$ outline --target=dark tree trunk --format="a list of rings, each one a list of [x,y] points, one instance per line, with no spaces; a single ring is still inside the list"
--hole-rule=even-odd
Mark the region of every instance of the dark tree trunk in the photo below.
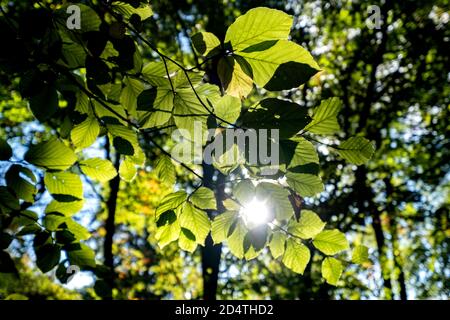
[[[106,235],[105,235],[103,251],[104,251],[104,265],[108,267],[111,271],[111,275],[109,279],[107,279],[108,284],[113,288],[114,278],[115,278],[113,253],[112,249],[113,245],[113,239],[115,231],[115,216],[117,203],[117,199],[120,183],[120,178],[118,174],[116,177],[112,179],[109,183],[110,192],[106,205],[108,211],[108,215],[105,224]],[[114,161],[114,166],[118,172],[119,166],[119,158],[117,155]],[[112,160],[110,146],[109,141],[107,144],[108,155],[107,156],[109,160]]]
[[[221,258],[222,244],[214,245],[213,240],[209,234],[205,243],[205,247],[202,248],[202,266],[203,288],[203,300],[216,300],[217,289],[218,285],[218,278]],[[203,185],[215,191],[218,208],[217,213],[221,213],[224,209],[222,203],[224,196],[224,176],[218,172],[217,181],[217,187],[214,188],[213,178],[215,171],[216,171],[212,165],[203,163]],[[215,213],[214,211],[207,211],[210,218],[214,217]]]

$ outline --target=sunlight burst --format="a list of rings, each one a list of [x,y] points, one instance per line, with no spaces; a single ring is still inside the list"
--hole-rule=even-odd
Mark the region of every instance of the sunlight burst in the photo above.
[[[241,214],[247,224],[256,225],[260,225],[269,222],[269,210],[267,206],[266,201],[262,201],[254,197],[252,201],[247,204],[245,204],[241,210]]]

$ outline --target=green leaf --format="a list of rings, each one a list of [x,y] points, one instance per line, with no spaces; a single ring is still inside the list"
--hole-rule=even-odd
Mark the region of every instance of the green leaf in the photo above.
[[[220,41],[213,33],[207,32],[200,32],[198,33],[193,35],[191,38],[192,43],[196,51],[201,55],[207,57],[212,53],[214,52],[214,49],[218,48],[220,45]]]
[[[137,173],[137,169],[135,164],[131,158],[129,157],[125,157],[121,162],[119,166],[119,172],[120,178],[124,180],[124,181],[131,182],[135,177]]]
[[[357,165],[361,165],[367,162],[372,156],[375,150],[374,144],[370,141],[362,137],[357,136],[351,137],[340,144],[337,151],[342,158],[353,164]]]
[[[180,223],[174,211],[170,210],[162,213],[157,220],[157,225],[158,227],[156,232],[155,237],[158,242],[158,244],[161,249],[170,243],[177,240],[179,238],[181,231]]]
[[[241,102],[238,98],[228,95],[224,95],[214,106],[214,112],[217,117],[217,124],[220,126],[227,126],[231,123],[234,124],[239,117],[241,112]]]
[[[302,166],[313,163],[319,164],[319,158],[316,149],[312,143],[303,138],[301,138],[294,140],[297,144],[292,158],[287,168],[295,168],[299,166]]]
[[[136,79],[133,79],[129,77],[125,77],[123,81],[125,85],[121,93],[120,100],[121,105],[128,111],[128,113],[134,117],[136,116],[137,104],[137,99],[138,97],[144,89],[144,84],[140,81]]]
[[[291,187],[303,197],[311,197],[323,191],[324,187],[321,180],[318,176],[310,174],[296,173],[288,172],[286,175],[288,185]]]
[[[297,273],[302,275],[310,259],[310,252],[308,248],[304,245],[289,237],[286,242],[286,248],[282,260],[283,264],[288,268]]]
[[[29,101],[30,108],[33,114],[40,122],[44,122],[52,117],[58,110],[58,94],[55,88],[49,85],[44,85],[42,91],[37,94],[31,97]]]
[[[196,238],[194,234],[189,230],[185,228],[181,228],[180,237],[179,235],[178,243],[181,249],[189,252],[192,253],[194,252],[198,245],[196,241]]]
[[[16,235],[17,236],[23,236],[33,234],[35,234],[41,231],[41,227],[38,224],[34,223],[32,224],[27,225],[20,230]]]
[[[64,223],[67,219],[68,218],[58,213],[48,213],[50,214],[46,214],[43,220],[43,226],[49,231],[56,231],[60,226],[63,222]]]
[[[215,210],[217,209],[216,198],[214,193],[212,190],[205,187],[199,187],[190,197],[190,202],[200,209],[204,209],[204,210],[208,209]]]
[[[326,223],[322,221],[318,215],[312,211],[308,210],[302,210],[301,213],[300,218],[298,222],[292,219],[289,224],[288,230],[290,233],[303,239],[308,239],[313,238],[322,231]]]
[[[130,4],[125,2],[120,1],[116,1],[111,4],[111,5],[114,11],[115,11],[122,14],[126,19],[130,19],[130,17],[134,14],[138,15],[142,21],[143,21],[149,18],[153,15],[153,11],[148,3],[141,4],[136,8]]]
[[[174,210],[178,208],[181,204],[185,202],[188,196],[186,192],[182,190],[172,193],[171,193],[164,197],[159,205],[156,210],[156,219],[158,219],[160,215],[170,210]]]
[[[55,200],[63,202],[68,202],[82,199],[83,195],[83,190],[82,183],[80,178],[77,174],[66,172],[46,172],[44,177],[44,181],[46,186],[48,190]]]
[[[79,243],[71,245],[72,246],[66,250],[66,252],[71,265],[76,265],[80,267],[89,267],[94,268],[96,267],[95,258],[95,252],[91,248],[86,245],[81,243],[77,244]]]
[[[67,219],[65,222],[66,225],[68,230],[74,235],[76,240],[86,240],[90,238],[91,237],[91,233],[84,227],[71,219]]]
[[[234,211],[227,211],[220,214],[215,217],[211,224],[211,236],[215,244],[221,243],[227,239],[228,233],[231,227],[236,220],[238,214]]]
[[[322,276],[326,281],[328,284],[336,286],[339,279],[343,271],[343,267],[341,262],[340,261],[336,259],[331,257],[328,257],[323,260],[321,269],[322,275]]]
[[[256,189],[254,185],[251,180],[245,180],[238,182],[233,188],[233,194],[242,206],[243,205],[244,205],[251,202],[254,198],[256,194]]]
[[[274,259],[276,259],[284,254],[285,250],[286,236],[283,232],[279,231],[275,231],[272,235],[271,239],[269,243],[269,248],[272,255]]]
[[[315,109],[312,117],[313,119],[304,130],[315,134],[332,135],[337,133],[341,130],[337,118],[337,116],[342,106],[342,103],[340,99],[334,97],[322,101],[320,105]]]
[[[368,261],[369,260],[369,256],[368,249],[366,246],[362,245],[357,245],[354,249],[352,255],[352,262],[358,264],[362,264]]]
[[[110,180],[114,178],[117,174],[117,172],[112,163],[108,160],[103,159],[99,158],[93,158],[85,160],[79,162],[81,171],[92,179],[97,180],[101,182],[105,182]]]
[[[155,172],[158,177],[160,181],[169,186],[173,186],[175,184],[176,180],[176,172],[175,167],[170,157],[166,155],[161,155],[158,159],[155,165]]]
[[[0,161],[4,161],[9,160],[12,156],[13,155],[11,147],[9,145],[6,140],[2,139],[0,139]]]
[[[254,82],[259,86],[265,88],[270,91],[277,91],[295,88],[307,82],[313,75],[317,73],[320,69],[309,52],[301,46],[286,40],[278,40],[274,45],[267,49],[262,51],[258,51],[244,52],[242,51],[235,53],[239,56],[243,57],[251,67]]]
[[[281,11],[263,7],[260,7],[249,10],[243,15],[237,18],[233,24],[227,30],[225,38],[225,44],[230,41],[234,51],[242,50],[259,43],[269,40],[287,39],[289,35],[293,20],[293,17]]]
[[[316,236],[313,241],[314,246],[322,252],[327,255],[333,255],[345,250],[349,248],[349,245],[345,235],[336,229],[331,230],[327,230],[323,231]]]
[[[95,117],[90,116],[85,120],[74,127],[71,132],[71,139],[75,146],[79,148],[85,148],[91,146],[96,140],[100,132],[100,127]]]
[[[189,230],[195,235],[196,241],[199,244],[204,245],[207,236],[211,228],[211,224],[207,214],[202,210],[195,207],[188,202],[186,202],[182,208],[181,213],[179,218],[180,222],[180,226]]]
[[[71,216],[76,213],[80,211],[82,209],[84,202],[83,200],[68,202],[59,202],[55,200],[52,200],[47,206],[45,210],[45,213],[60,213],[64,215],[65,216]]]
[[[249,95],[253,88],[253,82],[251,69],[247,62],[243,59],[239,57],[234,58],[230,56],[228,56],[220,59],[218,63],[218,67],[217,71],[223,88],[224,88],[227,95],[233,96],[240,99],[244,99]]]
[[[245,236],[248,230],[247,229],[244,224],[242,220],[240,220],[236,222],[236,226],[230,236],[228,236],[227,242],[231,253],[238,258],[241,259],[244,257],[244,242]]]
[[[295,103],[274,98],[268,98],[263,100],[262,100],[248,112],[242,116],[242,124],[245,128],[262,129],[278,129],[280,138],[289,138],[296,134],[310,122],[307,109]]]
[[[139,147],[137,136],[135,131],[125,126],[116,124],[112,125],[107,125],[108,132],[113,136],[113,144],[117,151],[122,154],[131,156],[135,154]]]
[[[275,216],[278,221],[286,220],[292,217],[294,213],[291,203],[289,200],[289,191],[277,184],[266,182],[262,182],[257,185],[256,190],[256,195],[258,199],[263,199],[267,201],[273,209],[275,213]]]
[[[47,169],[54,170],[65,170],[72,166],[75,162],[78,159],[72,149],[68,147],[60,141],[56,139],[47,142],[43,142],[36,145],[30,147],[28,151],[25,155],[25,160],[30,163]]]
[[[152,128],[165,125],[168,122],[172,115],[174,96],[170,88],[163,88],[159,87],[155,90],[154,88],[144,91],[139,95],[137,103],[138,104],[137,108],[139,112],[139,121],[143,129],[148,128]]]
[[[252,259],[258,256],[262,249],[264,249],[267,243],[269,228],[266,224],[264,224],[251,228],[246,234],[244,238],[244,244],[243,242],[244,247],[245,257],[248,260]]]
[[[2,213],[8,213],[12,210],[20,210],[20,206],[19,199],[18,199],[12,194],[8,188],[4,186],[0,186],[0,212],[1,214],[3,210],[4,212]]]
[[[45,273],[51,270],[59,263],[61,251],[60,247],[56,245],[50,244],[46,244],[36,249],[36,263],[39,269],[44,273]]]
[[[7,183],[8,187],[10,187],[18,198],[30,203],[34,203],[34,197],[37,192],[36,187],[28,181],[26,179],[22,178],[21,174],[23,174],[30,178],[31,181],[35,182],[36,179],[31,170],[28,169],[19,165],[12,165],[7,172],[5,176],[5,179]]]

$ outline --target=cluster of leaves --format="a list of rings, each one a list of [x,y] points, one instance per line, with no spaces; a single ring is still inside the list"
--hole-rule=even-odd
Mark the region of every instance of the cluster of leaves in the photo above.
[[[325,224],[314,212],[301,209],[302,198],[315,196],[323,190],[314,135],[334,136],[340,131],[336,117],[342,104],[335,98],[325,100],[312,112],[294,102],[275,98],[266,98],[245,109],[245,100],[255,85],[268,91],[290,90],[304,84],[319,71],[319,67],[308,51],[288,39],[293,18],[281,11],[265,8],[252,9],[238,19],[229,27],[223,43],[211,33],[203,32],[192,37],[193,45],[205,61],[190,70],[164,54],[138,33],[141,22],[151,15],[151,7],[138,3],[134,6],[119,1],[96,10],[81,4],[81,30],[70,30],[65,27],[66,5],[53,12],[41,8],[43,30],[20,30],[19,24],[7,19],[2,22],[12,34],[23,33],[24,37],[7,40],[13,44],[4,55],[9,67],[22,74],[20,86],[22,95],[29,99],[30,110],[40,122],[55,128],[58,137],[32,145],[24,156],[23,165],[12,165],[8,172],[7,186],[0,188],[0,203],[2,230],[11,229],[13,222],[21,227],[14,237],[33,234],[38,267],[45,273],[58,265],[57,275],[63,282],[67,263],[94,270],[101,278],[104,270],[95,263],[95,254],[87,245],[80,242],[89,238],[91,234],[71,217],[83,207],[83,178],[103,183],[119,175],[122,180],[130,183],[146,160],[138,141],[140,131],[163,154],[153,166],[159,177],[173,185],[176,180],[175,163],[168,157],[169,153],[155,142],[151,132],[167,133],[176,128],[193,134],[195,121],[202,123],[204,129],[214,128],[219,135],[224,128],[255,129],[278,129],[280,133],[280,159],[279,172],[270,178],[261,174],[263,166],[250,163],[247,154],[236,145],[228,151],[240,154],[230,163],[223,159],[215,159],[214,167],[230,177],[243,168],[250,176],[236,184],[228,198],[218,200],[213,190],[201,185],[191,193],[177,191],[164,198],[156,211],[157,239],[161,247],[178,240],[179,247],[192,253],[199,244],[203,246],[210,231],[215,243],[227,241],[231,252],[239,258],[253,259],[267,246],[275,258],[280,258],[287,267],[301,274],[310,260],[309,246],[313,246],[327,256],[322,263],[323,278],[335,285],[343,269],[342,262],[333,256],[349,248],[345,235],[337,230],[324,230]],[[372,143],[361,136],[354,136],[333,147],[337,153],[351,163],[359,165],[367,161],[375,150]],[[242,207],[254,198],[266,199],[273,215],[269,223],[255,227],[241,216]],[[98,141],[100,136],[109,141],[120,164],[117,169],[108,158],[86,158],[83,151]],[[47,205],[43,219],[27,208],[35,201],[36,189],[40,182],[54,199]],[[132,34],[154,51],[159,59],[144,65]],[[215,61],[221,86],[204,81],[209,78],[200,67],[210,61]],[[6,251],[2,251],[1,273],[13,270],[14,264]],[[367,248],[356,247],[353,254],[353,262],[358,263],[367,258]],[[7,142],[2,142],[2,160],[7,161],[13,156]],[[9,247],[12,237],[5,231],[2,235],[2,249]],[[43,178],[39,183],[29,167],[43,169]],[[201,179],[200,175],[184,163],[179,163]],[[218,213],[219,202],[226,208],[225,212]],[[61,251],[65,251],[68,261],[61,261]],[[29,55],[13,56],[18,50]],[[216,212],[213,222],[207,212]]]

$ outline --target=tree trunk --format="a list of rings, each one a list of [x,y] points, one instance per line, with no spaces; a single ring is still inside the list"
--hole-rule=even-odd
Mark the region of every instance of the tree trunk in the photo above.
[[[112,289],[113,287],[115,275],[114,268],[114,259],[112,250],[114,233],[115,233],[115,216],[117,203],[117,199],[120,183],[120,178],[118,174],[116,177],[109,181],[109,185],[110,191],[108,199],[106,203],[108,214],[105,224],[106,235],[105,235],[103,251],[104,251],[104,265],[108,267],[111,271],[111,277],[106,280]],[[111,153],[111,147],[108,140],[107,147],[107,157],[110,161],[112,160]],[[118,172],[119,166],[119,159],[120,159],[117,155],[114,161],[114,166]]]
[[[217,289],[218,285],[218,278],[221,258],[222,244],[214,245],[211,235],[208,235],[203,249],[202,247],[202,266],[203,288],[203,300],[216,300]],[[220,213],[224,211],[222,203],[224,196],[224,176],[218,172],[217,183],[217,187],[215,191],[218,208],[216,213]],[[203,163],[203,184],[204,186],[214,190],[213,179],[215,171],[216,171],[212,165]],[[210,218],[214,217],[215,213],[214,211],[208,210],[208,214]]]

